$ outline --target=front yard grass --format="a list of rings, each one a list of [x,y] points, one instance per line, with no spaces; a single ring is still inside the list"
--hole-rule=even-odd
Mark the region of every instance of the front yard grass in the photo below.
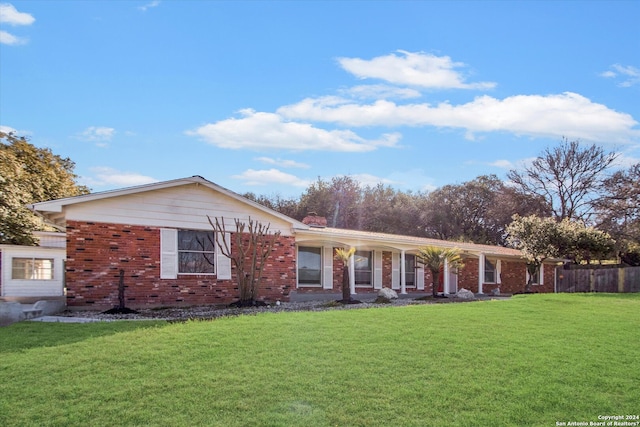
[[[599,422],[598,415],[631,415],[640,413],[640,294],[561,294],[516,296],[510,300],[352,310],[266,314],[181,323],[129,321],[91,324],[60,324],[24,322],[0,329],[0,426],[200,426],[525,426],[555,426],[557,422]]]

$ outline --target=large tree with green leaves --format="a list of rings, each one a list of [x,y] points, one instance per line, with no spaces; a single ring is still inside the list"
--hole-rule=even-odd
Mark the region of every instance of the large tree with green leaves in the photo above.
[[[68,158],[64,158],[55,154],[48,148],[39,148],[33,145],[25,137],[18,137],[11,133],[0,132],[0,243],[30,245],[35,243],[32,232],[46,229],[46,225],[33,213],[26,208],[27,204],[89,193],[88,188],[77,183],[77,176],[74,172],[75,163]]]
[[[506,236],[505,229],[511,221],[514,214],[525,215],[535,214],[544,216],[550,214],[550,209],[547,203],[540,197],[522,194],[507,186],[494,175],[477,177],[473,180],[458,184],[446,185],[430,193],[426,197],[425,207],[421,217],[427,236],[447,240],[469,241],[481,244],[491,244],[504,245]]]
[[[432,296],[437,297],[437,290],[440,276],[440,272],[444,269],[445,263],[448,264],[449,268],[455,269],[463,267],[463,263],[460,250],[456,248],[445,248],[433,246],[420,247],[416,256],[417,261],[430,271],[433,279],[432,290]]]
[[[523,217],[514,214],[513,222],[507,227],[508,236],[507,240],[510,245],[518,249],[522,252],[522,257],[526,260],[529,279],[525,285],[524,292],[531,292],[533,281],[539,272],[540,268],[544,261],[550,258],[557,258],[560,254],[559,245],[561,238],[559,231],[558,222],[553,218],[541,218],[534,215]]]

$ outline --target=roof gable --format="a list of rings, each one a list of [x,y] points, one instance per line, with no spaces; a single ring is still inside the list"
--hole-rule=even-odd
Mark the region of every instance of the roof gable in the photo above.
[[[165,226],[187,227],[204,226],[208,225],[207,215],[214,216],[223,216],[229,220],[240,217],[243,221],[251,217],[262,222],[276,223],[276,228],[308,227],[302,223],[248,199],[232,191],[218,185],[199,176],[185,178],[96,193],[32,204],[28,207],[43,216],[48,221],[59,226],[64,226],[67,219]]]

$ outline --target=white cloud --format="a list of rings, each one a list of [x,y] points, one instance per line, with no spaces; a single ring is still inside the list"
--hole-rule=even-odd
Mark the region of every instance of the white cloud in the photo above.
[[[30,25],[36,20],[33,16],[27,13],[17,11],[14,6],[8,3],[0,3],[0,23],[13,26],[26,25]],[[27,44],[28,39],[16,36],[6,31],[0,31],[0,44],[13,45]]]
[[[379,140],[370,140],[362,138],[352,131],[348,130],[326,130],[315,127],[310,124],[286,121],[278,114],[259,112],[249,109],[241,110],[242,118],[233,118],[202,126],[193,131],[186,131],[187,135],[202,137],[205,141],[221,148],[262,150],[283,149],[298,151],[308,150],[348,152],[365,152],[374,150],[380,147],[395,147],[400,139],[399,133],[383,134]]]
[[[85,141],[96,142],[98,146],[106,146],[106,142],[111,140],[115,133],[115,129],[107,127],[99,127],[91,126],[86,129],[81,133],[77,135],[78,138]]]
[[[17,130],[11,127],[3,125],[0,125],[0,132],[7,134],[14,133],[12,134],[17,134]]]
[[[274,159],[269,157],[259,157],[254,159],[263,163],[275,165],[286,168],[298,168],[307,169],[311,167],[307,164],[298,162],[291,160],[278,159]]]
[[[414,89],[408,88],[402,88],[386,85],[361,85],[346,89],[343,89],[338,92],[344,95],[361,99],[397,98],[400,99],[416,98],[421,96],[420,92]]]
[[[22,25],[31,25],[35,22],[35,18],[31,15],[27,13],[17,11],[14,6],[8,3],[0,3],[0,23],[3,23],[15,26]]]
[[[28,40],[25,38],[18,37],[11,34],[5,31],[0,30],[0,44],[13,45],[17,45],[26,44]]]
[[[124,172],[108,167],[94,167],[89,170],[95,175],[92,177],[82,177],[83,184],[92,187],[98,186],[101,187],[126,187],[147,184],[157,182],[157,179],[147,176],[132,172]]]
[[[160,2],[159,0],[154,0],[142,6],[138,7],[138,9],[144,12],[151,8],[153,8],[159,6]]]
[[[514,169],[514,165],[511,161],[502,159],[503,160],[497,160],[493,162],[489,163],[489,165],[495,167],[509,170]]]
[[[232,176],[232,178],[243,180],[246,185],[260,185],[260,186],[272,184],[284,184],[299,187],[307,187],[310,183],[310,181],[299,178],[294,175],[283,172],[277,169],[273,169],[266,170],[259,170],[249,169],[241,174]]]
[[[618,83],[618,86],[623,87],[630,87],[640,83],[640,69],[636,67],[630,66],[624,66],[619,64],[615,64],[610,67],[611,69],[600,74],[601,77],[617,79],[615,78],[621,77],[622,81]]]
[[[395,84],[440,89],[490,89],[497,85],[492,82],[466,83],[464,78],[456,69],[466,65],[459,62],[453,62],[450,57],[446,56],[441,57],[421,52],[416,53],[399,50],[400,56],[393,54],[376,57],[370,60],[366,60],[358,58],[338,58],[339,64],[347,71],[362,79],[371,78],[380,79]]]
[[[566,92],[554,95],[515,95],[501,100],[488,96],[481,96],[468,103],[459,105],[444,103],[433,106],[427,103],[399,105],[391,101],[379,100],[371,104],[359,104],[343,98],[329,97],[312,99],[308,98],[296,104],[281,107],[276,112],[290,119],[337,123],[347,126],[429,126],[464,129],[470,139],[474,132],[509,132],[518,135],[576,139],[614,143],[628,143],[640,137],[640,132],[637,128],[638,123],[631,115],[617,112],[575,93]]]

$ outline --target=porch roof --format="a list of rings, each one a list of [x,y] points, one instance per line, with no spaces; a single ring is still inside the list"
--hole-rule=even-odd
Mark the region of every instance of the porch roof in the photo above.
[[[295,229],[297,243],[320,243],[360,247],[380,247],[398,250],[412,251],[424,246],[432,246],[448,248],[458,248],[464,253],[475,255],[484,254],[489,256],[522,258],[520,250],[498,246],[477,244],[464,242],[456,242],[420,237],[374,232],[325,227],[323,228]]]

